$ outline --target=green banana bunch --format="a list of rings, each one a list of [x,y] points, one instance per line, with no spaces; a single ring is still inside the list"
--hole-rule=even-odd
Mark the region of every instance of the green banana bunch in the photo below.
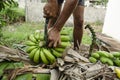
[[[59,47],[53,48],[47,48],[45,45],[44,37],[43,32],[37,31],[30,35],[29,36],[27,41],[26,42],[26,47],[27,45],[26,49],[26,53],[27,52],[30,59],[31,60],[37,64],[42,63],[49,65],[53,64],[56,60],[56,58],[62,57],[63,56],[62,52],[63,53],[66,47],[71,46],[70,41],[70,37],[68,36],[68,32],[64,30],[65,31],[61,32],[61,44],[57,46]]]
[[[120,67],[120,52],[111,52],[111,53],[104,51],[97,51],[93,53],[92,53],[90,57],[89,58],[90,62],[95,63],[98,61],[100,61],[104,64],[108,64],[110,66],[116,66]],[[92,57],[92,58],[91,59],[91,57]]]

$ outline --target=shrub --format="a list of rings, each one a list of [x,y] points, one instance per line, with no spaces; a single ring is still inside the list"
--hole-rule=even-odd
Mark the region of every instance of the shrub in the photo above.
[[[1,10],[0,14],[4,20],[5,20],[7,24],[16,23],[14,22],[18,22],[21,21],[19,22],[26,20],[24,19],[25,17],[24,9],[18,8],[18,6],[17,2],[15,2],[10,5],[11,6],[5,5],[5,8],[2,10]]]
[[[14,23],[20,21],[20,22],[25,20],[25,14],[23,9],[18,8],[18,3],[13,0],[0,0],[0,44],[2,44],[2,40],[1,42],[2,38],[1,40],[3,34],[2,33],[2,27],[8,24]]]

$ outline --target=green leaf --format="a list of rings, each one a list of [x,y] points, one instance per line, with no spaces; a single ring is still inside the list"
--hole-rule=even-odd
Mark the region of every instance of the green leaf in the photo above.
[[[25,65],[21,62],[17,62],[12,64],[15,66],[13,67],[17,68],[21,68]]]
[[[15,68],[13,64],[13,62],[10,62],[5,69],[14,69]]]
[[[15,78],[15,80],[32,80],[32,73],[27,73],[20,75]]]
[[[7,77],[7,75],[4,75],[2,78],[2,80],[8,80]]]
[[[0,77],[3,73],[3,71],[8,65],[8,63],[6,62],[1,62],[0,65]]]
[[[50,74],[37,74],[36,80],[50,80]]]

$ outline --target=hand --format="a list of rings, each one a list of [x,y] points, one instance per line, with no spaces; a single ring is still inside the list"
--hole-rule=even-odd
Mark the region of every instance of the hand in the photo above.
[[[49,42],[48,47],[55,47],[61,43],[60,37],[60,33],[57,29],[53,28],[50,28],[52,29],[48,32],[48,40]]]
[[[48,2],[44,7],[43,9],[44,13],[44,17],[46,18],[48,18],[55,17],[53,18],[57,17],[59,10],[58,12],[59,7],[58,9],[58,4],[57,0],[53,1],[55,2]]]

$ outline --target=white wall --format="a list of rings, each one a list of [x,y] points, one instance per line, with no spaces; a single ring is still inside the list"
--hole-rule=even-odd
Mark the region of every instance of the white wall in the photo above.
[[[26,0],[25,4],[26,2],[25,12],[26,10],[26,21],[29,22],[39,22],[44,19],[43,16],[43,10],[44,4],[40,2],[42,1],[40,0]]]
[[[25,0],[18,0],[19,7],[21,8],[25,8]]]
[[[19,7],[25,8],[26,14],[26,21],[29,22],[39,22],[44,20],[43,15],[43,8],[45,4],[46,3],[41,3],[41,0],[18,0],[19,4]],[[97,21],[104,22],[104,18],[106,10],[105,8],[101,8],[89,7],[85,7],[85,9],[84,18],[85,22],[96,22]],[[73,25],[73,17],[71,16],[67,22],[68,23],[72,23]]]
[[[117,40],[120,41],[120,0],[109,0],[107,7],[106,16],[105,17],[103,29],[102,33],[107,34],[107,35],[112,37]]]

